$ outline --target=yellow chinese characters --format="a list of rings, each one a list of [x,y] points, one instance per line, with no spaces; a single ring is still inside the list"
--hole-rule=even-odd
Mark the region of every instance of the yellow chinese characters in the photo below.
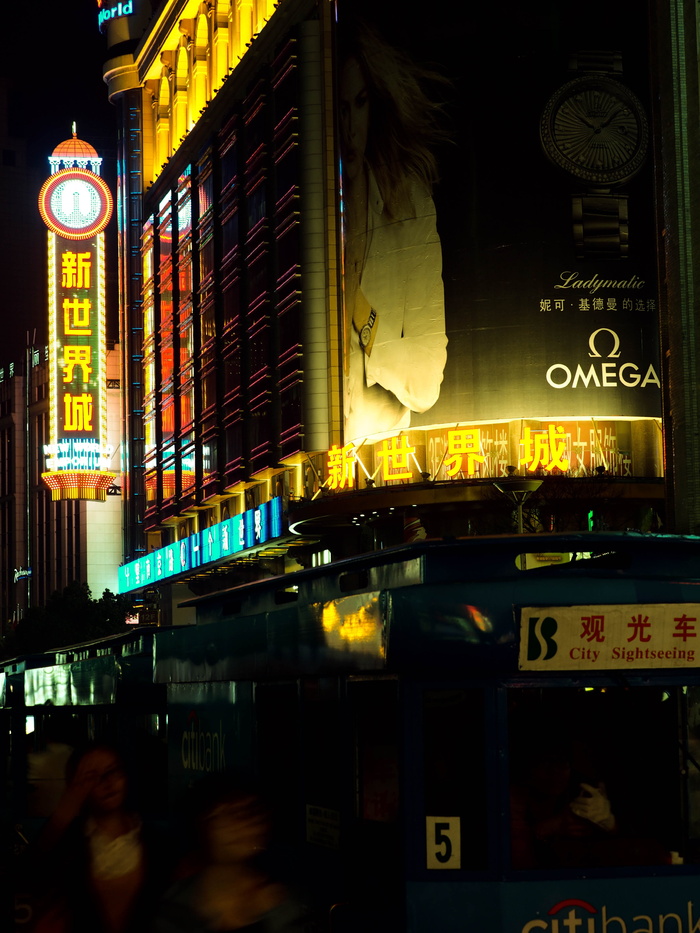
[[[356,447],[350,443],[341,448],[335,445],[328,451],[328,459],[327,463],[328,477],[326,485],[330,489],[341,489],[354,487],[354,471],[356,460]]]
[[[92,264],[90,252],[77,253],[70,251],[64,251],[61,256],[61,286],[65,288],[91,288],[91,276]]]
[[[445,461],[446,474],[451,478],[464,471],[464,459],[466,456],[466,474],[471,475],[476,472],[475,463],[484,464],[485,456],[480,454],[481,444],[480,432],[479,428],[448,430],[447,435],[447,453]]]
[[[75,431],[85,432],[93,430],[93,399],[91,395],[87,393],[79,395],[72,395],[67,393],[63,396],[64,408],[64,431],[69,432]]]
[[[410,465],[409,457],[415,455],[415,448],[409,444],[406,436],[398,436],[383,440],[381,449],[377,455],[381,464],[382,476],[385,481],[401,479],[413,479],[413,471]]]
[[[92,299],[80,296],[79,290],[91,289],[93,282],[93,259],[90,251],[79,252],[68,249],[63,251],[60,256],[61,288],[69,290],[62,298],[61,307],[63,315],[63,338],[69,341],[63,345],[62,380],[66,388],[62,400],[64,414],[63,429],[67,432],[85,433],[93,430],[94,400],[90,391],[80,391],[79,386],[87,387],[94,371],[93,349],[83,338],[93,337],[94,325],[92,320],[93,306]]]
[[[64,349],[63,383],[69,383],[73,381],[76,367],[80,369],[83,383],[88,383],[90,375],[93,371],[91,364],[92,360],[92,349],[88,346],[65,346]]]
[[[90,321],[91,301],[88,299],[76,299],[64,298],[62,305],[64,317],[64,334],[70,336],[92,336],[92,329]]]
[[[549,473],[556,468],[564,472],[568,470],[570,462],[565,456],[567,451],[566,444],[566,437],[563,427],[549,424],[547,431],[533,431],[528,425],[525,429],[525,433],[520,443],[523,450],[523,455],[519,460],[519,465],[525,465],[531,473],[541,467]]]

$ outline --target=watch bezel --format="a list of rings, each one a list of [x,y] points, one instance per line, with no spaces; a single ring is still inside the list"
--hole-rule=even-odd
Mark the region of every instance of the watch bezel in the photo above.
[[[648,124],[643,106],[637,97],[627,86],[612,78],[602,75],[581,75],[561,86],[548,100],[540,121],[540,139],[543,149],[550,160],[570,176],[593,185],[612,186],[623,184],[631,179],[641,168],[645,161],[648,147],[649,135]],[[597,170],[579,165],[563,152],[554,131],[554,123],[557,113],[564,102],[574,94],[597,89],[613,95],[624,102],[634,115],[639,133],[635,151],[625,163],[614,168]]]
[[[62,237],[75,240],[88,239],[103,231],[111,218],[113,207],[113,199],[108,186],[102,177],[86,169],[76,168],[67,168],[53,174],[44,182],[40,192],[38,201],[40,214],[44,223],[50,231]],[[97,217],[84,227],[70,227],[61,221],[55,214],[51,205],[52,196],[58,186],[71,178],[77,178],[92,185],[99,193],[101,206]]]

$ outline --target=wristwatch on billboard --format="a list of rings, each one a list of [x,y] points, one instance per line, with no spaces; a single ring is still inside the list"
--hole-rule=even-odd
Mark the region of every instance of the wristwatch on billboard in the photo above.
[[[573,230],[577,259],[618,259],[628,255],[628,194],[620,189],[638,173],[645,160],[649,138],[648,122],[640,101],[619,79],[622,74],[622,55],[615,51],[579,51],[571,55],[569,69],[575,76],[555,92],[547,103],[540,122],[540,139],[547,157],[581,186],[572,196]]]
[[[377,316],[375,310],[371,309],[367,323],[360,329],[359,339],[360,345],[365,351],[371,340],[372,332]]]

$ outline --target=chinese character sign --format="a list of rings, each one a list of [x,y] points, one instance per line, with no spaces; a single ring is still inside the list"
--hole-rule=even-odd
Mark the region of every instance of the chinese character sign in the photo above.
[[[102,498],[109,483],[112,449],[108,446],[107,423],[105,320],[105,262],[104,231],[111,217],[113,205],[110,189],[98,173],[101,160],[89,144],[78,140],[74,129],[73,139],[60,144],[49,160],[52,172],[41,188],[38,201],[39,212],[48,229],[49,353],[50,413],[49,443],[45,445],[46,471],[43,475],[55,498],[62,498],[62,491],[70,498]],[[80,151],[85,158],[77,159],[75,152]]]
[[[619,605],[547,607],[526,607],[521,610],[519,666],[521,670],[575,670],[596,671],[616,669],[647,669],[697,666],[700,643],[700,604],[630,604]]]
[[[225,520],[174,544],[170,544],[145,556],[120,567],[118,573],[119,593],[125,593],[151,582],[157,582],[189,571],[200,566],[204,566],[233,557],[240,552],[257,546],[282,535],[285,530],[281,497],[277,497],[247,511]]]
[[[75,241],[50,233],[49,274],[52,279],[50,318],[51,437],[46,467],[55,470],[99,470],[109,468],[106,425],[105,334],[104,309],[104,254],[103,233],[88,240]]]

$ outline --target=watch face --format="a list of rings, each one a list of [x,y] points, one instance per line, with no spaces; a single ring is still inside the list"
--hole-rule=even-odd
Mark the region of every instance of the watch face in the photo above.
[[[360,343],[363,348],[367,346],[369,342],[371,335],[371,327],[369,324],[365,324],[362,328],[360,332]]]
[[[643,165],[648,143],[648,126],[641,104],[634,94],[621,83],[603,76],[582,76],[566,84],[550,98],[540,122],[540,137],[545,152],[552,161],[573,176],[594,185],[617,185],[629,180]]]
[[[85,169],[69,168],[54,174],[44,183],[39,196],[39,208],[43,221],[51,231],[69,239],[86,239],[104,230],[111,216],[112,210],[112,198],[108,187],[102,178]]]

